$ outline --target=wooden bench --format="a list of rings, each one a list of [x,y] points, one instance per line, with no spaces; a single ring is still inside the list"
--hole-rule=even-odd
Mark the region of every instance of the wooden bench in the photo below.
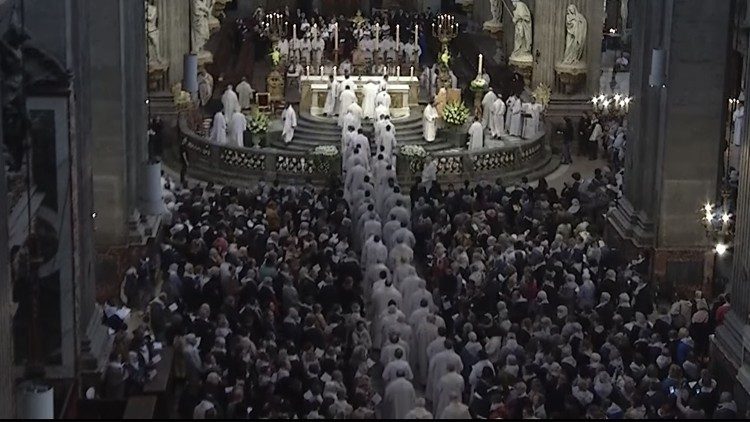
[[[172,394],[174,350],[172,347],[166,347],[160,352],[161,360],[156,366],[156,376],[144,386],[142,395],[147,396],[153,396],[156,400],[154,418],[160,418],[165,419],[169,417],[169,410],[171,406]]]
[[[122,419],[126,420],[133,419],[154,419],[157,407],[157,403],[158,399],[157,396],[147,396],[133,396],[128,399],[123,414]]]

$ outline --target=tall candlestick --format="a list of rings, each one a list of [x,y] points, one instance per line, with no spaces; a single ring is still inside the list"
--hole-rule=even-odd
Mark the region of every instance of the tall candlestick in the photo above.
[[[324,72],[324,67],[322,66],[320,66],[320,76],[323,76]]]
[[[410,69],[410,77],[412,77],[413,79],[414,75],[414,66],[411,66]]]
[[[333,73],[334,79],[337,75],[337,66],[334,66],[333,69]]]
[[[376,24],[375,41],[376,43],[375,50],[379,50],[379,42],[380,24],[378,23]]]
[[[478,59],[478,75],[482,75],[483,56],[482,54],[479,54]]]
[[[387,66],[383,66],[383,75],[387,75]]]
[[[396,69],[396,77],[399,78],[400,76],[400,66],[397,66]]]
[[[399,51],[400,49],[400,25],[397,24],[396,27],[396,50]]]
[[[306,76],[308,76],[309,78],[310,74],[310,67],[308,64],[306,67]]]
[[[296,39],[297,37],[297,25],[295,24],[293,24],[293,39]]]
[[[339,45],[339,37],[338,22],[336,22],[334,26],[335,42],[334,40],[335,44],[334,48],[337,52],[338,51]]]
[[[419,25],[417,24],[415,24],[414,33],[414,42],[415,46],[419,44],[418,39],[419,29]]]

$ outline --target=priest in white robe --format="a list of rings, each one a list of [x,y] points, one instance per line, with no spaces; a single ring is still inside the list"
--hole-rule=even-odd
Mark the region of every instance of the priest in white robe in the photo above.
[[[490,112],[490,124],[491,136],[494,138],[500,138],[501,136],[506,134],[505,125],[505,117],[506,107],[505,102],[503,99],[501,94],[495,101],[492,106]]]
[[[402,350],[396,350],[394,353],[394,359],[387,363],[385,366],[381,377],[385,385],[396,379],[397,373],[402,372],[404,373],[404,378],[410,381],[415,377],[409,363],[405,358],[405,352]]]
[[[376,305],[373,300],[368,314],[374,315],[374,320],[370,327],[373,346],[379,349],[382,347],[384,340],[383,335],[383,326],[396,321],[399,315],[403,315],[403,313],[399,310],[395,301],[395,300],[389,304],[386,309],[379,313],[375,313]],[[373,298],[375,293],[382,291],[382,287],[376,290],[374,285],[373,290]],[[386,356],[381,352],[381,362],[383,362],[382,358]],[[387,360],[383,365],[385,366],[391,360]]]
[[[237,86],[236,90],[238,97],[240,106],[243,111],[250,109],[251,105],[252,98],[254,91],[251,86],[247,81],[247,80],[244,76],[241,81]]]
[[[472,419],[471,415],[467,406],[461,402],[461,398],[460,395],[453,393],[450,397],[450,403],[444,408],[443,412],[439,415],[439,419],[449,419],[453,420],[458,419]]]
[[[498,97],[491,86],[486,94],[485,94],[481,103],[482,105],[482,124],[486,129],[490,124],[492,114],[491,109]]]
[[[229,143],[233,146],[244,147],[244,141],[243,139],[245,130],[247,129],[247,120],[244,114],[238,111],[236,111],[232,116],[229,127]]]
[[[213,76],[204,69],[198,74],[198,91],[200,102],[202,106],[206,106],[213,94],[214,82]]]
[[[354,128],[355,133],[361,125],[360,121],[351,110],[346,110],[340,117],[341,122],[342,136],[345,136],[346,132],[350,130],[350,128]]]
[[[506,128],[509,134],[512,136],[520,137],[522,133],[522,104],[520,99],[515,96],[511,96],[506,103],[507,107],[506,114]]]
[[[523,132],[523,139],[531,139],[535,137],[540,131],[540,123],[541,115],[543,111],[543,105],[536,102],[528,104],[527,111],[530,117],[525,117],[525,122]]]
[[[339,127],[343,126],[344,121],[343,117],[349,109],[350,105],[357,102],[357,98],[355,93],[347,83],[344,88],[340,95],[339,100],[340,107],[339,112]]]
[[[297,116],[293,107],[290,103],[282,114],[283,128],[282,135],[286,144],[290,143],[294,136],[294,132],[297,125]]]
[[[414,353],[416,356],[416,368],[418,376],[418,380],[421,385],[426,385],[429,367],[429,361],[427,351],[428,346],[439,337],[438,332],[435,315],[428,314],[422,322],[418,324],[415,336],[415,343],[416,347]]]
[[[387,109],[390,110],[391,104],[391,97],[387,90],[382,90],[376,95],[376,99],[375,101],[376,107],[378,106],[382,106]]]
[[[228,85],[221,99],[223,107],[223,111],[224,115],[226,121],[230,121],[233,114],[238,111],[241,111],[241,108],[238,97],[234,90],[232,85]]]
[[[327,91],[326,98],[323,111],[324,115],[328,117],[332,117],[338,114],[338,112],[335,108],[337,101],[337,93],[339,89],[339,82],[332,76],[334,75],[329,75],[328,89]]]
[[[432,294],[426,288],[426,281],[422,279],[419,283],[418,289],[412,293],[406,300],[402,309],[406,315],[411,315],[420,305],[423,299],[427,301],[429,309],[433,311],[437,311],[437,307],[434,302]]]
[[[210,135],[210,139],[212,143],[219,145],[223,145],[227,143],[227,120],[222,112],[217,112],[214,116],[213,122]]]
[[[382,406],[382,416],[386,419],[404,419],[410,411],[414,410],[416,399],[416,394],[413,386],[411,382],[405,378],[404,371],[398,371],[396,379],[387,384],[384,394],[384,398]]]
[[[430,103],[428,103],[424,110],[423,115],[423,135],[426,142],[432,142],[436,139],[437,125],[438,114],[434,106]]]
[[[357,125],[354,126],[358,129],[357,130],[361,128],[361,122],[363,118],[364,115],[363,110],[361,106],[355,102],[351,104],[347,110],[353,114],[357,120]]]
[[[430,398],[433,403],[438,403],[438,392],[437,388],[441,379],[448,371],[448,365],[452,363],[456,371],[460,373],[463,369],[463,365],[460,357],[453,349],[453,342],[447,339],[444,343],[445,350],[434,355],[430,360],[428,372],[428,377],[426,389],[426,397]]]
[[[364,184],[364,180],[368,173],[366,168],[362,165],[357,165],[352,168],[346,168],[346,177],[344,186],[344,190],[345,200],[349,201],[350,197],[353,192],[361,189],[363,184]]]
[[[440,380],[438,384],[436,393],[437,401],[434,408],[436,414],[442,414],[444,410],[450,403],[452,395],[458,395],[460,398],[464,389],[464,379],[460,374],[456,372],[456,367],[452,364],[447,364],[447,372]]]
[[[484,148],[484,129],[477,115],[474,121],[468,130],[469,138],[468,148],[471,150],[476,150]]]
[[[319,68],[322,64],[323,57],[323,53],[325,48],[325,42],[322,37],[318,34],[311,43],[313,62],[312,64],[314,69]]]
[[[378,236],[374,236],[374,237],[366,241],[362,251],[361,264],[364,268],[368,268],[370,265],[379,264],[385,264],[388,256],[388,251],[386,246],[382,243],[382,239]],[[400,305],[400,298],[399,303]]]
[[[376,104],[376,98],[378,91],[378,85],[371,81],[363,86],[363,114],[365,119],[374,119],[377,117],[375,112]]]
[[[404,417],[404,419],[420,419],[429,420],[433,419],[432,413],[428,411],[425,407],[425,399],[420,397],[416,399],[415,403],[415,407],[407,413]]]

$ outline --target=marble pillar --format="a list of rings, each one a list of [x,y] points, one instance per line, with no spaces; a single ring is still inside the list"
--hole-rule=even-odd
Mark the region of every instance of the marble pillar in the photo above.
[[[563,58],[566,38],[566,27],[565,23],[566,9],[569,4],[574,4],[587,20],[587,33],[588,43],[583,59],[587,65],[587,77],[584,87],[576,96],[587,98],[598,91],[601,60],[602,27],[604,18],[604,11],[602,5],[602,0],[546,0],[536,1],[532,10],[533,26],[533,37],[532,54],[535,58],[532,88],[543,82],[551,87],[555,88],[555,64]]]
[[[720,169],[721,141],[726,115],[726,69],[731,9],[729,3],[706,3],[699,0],[670,1],[655,0],[638,3],[631,11],[634,20],[633,35],[633,57],[639,57],[631,70],[631,90],[634,100],[629,117],[628,147],[625,162],[624,197],[609,217],[610,225],[619,236],[635,246],[652,252],[652,278],[664,293],[688,294],[691,289],[699,289],[712,275],[705,254],[711,249],[697,210],[708,201],[716,201]],[[667,50],[664,86],[650,86],[651,52],[656,46]]]
[[[157,0],[156,2],[160,33],[160,38],[162,59],[166,61],[169,66],[166,86],[168,90],[174,83],[181,82],[183,78],[183,57],[185,53],[189,53],[190,47],[190,1]]]

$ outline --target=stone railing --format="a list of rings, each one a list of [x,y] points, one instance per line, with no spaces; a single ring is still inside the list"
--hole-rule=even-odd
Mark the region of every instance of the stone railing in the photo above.
[[[195,132],[190,126],[186,115],[181,114],[179,118],[179,128],[182,134],[188,138],[187,146],[189,162],[188,175],[206,181],[224,184],[230,183],[236,185],[249,185],[260,179],[273,180],[277,178],[281,181],[287,183],[301,183],[309,177],[313,182],[324,182],[331,176],[336,177],[340,176],[340,166],[329,166],[325,168],[319,168],[317,161],[312,159],[309,153],[294,151],[289,151],[273,148],[248,148],[224,145],[215,145],[202,135]],[[275,136],[272,132],[267,136]]]
[[[437,159],[437,175],[440,183],[460,183],[464,180],[471,180],[486,179],[490,181],[497,177],[512,180],[542,169],[550,163],[552,154],[544,135],[537,139],[520,145],[499,147],[474,151],[465,150],[455,151],[436,152],[431,155]],[[415,172],[415,167],[408,158],[401,156],[397,162],[399,175],[409,179],[421,174]]]

